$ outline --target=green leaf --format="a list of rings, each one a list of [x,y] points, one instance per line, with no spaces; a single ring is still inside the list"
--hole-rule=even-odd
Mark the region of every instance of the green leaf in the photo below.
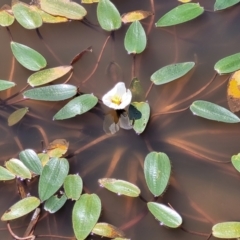
[[[72,71],[72,66],[62,66],[58,67],[47,69],[42,70],[32,74],[28,79],[27,82],[33,87],[34,87],[46,84],[51,82],[63,76],[69,72],[71,69]]]
[[[1,166],[0,167],[0,181],[3,181],[15,179],[15,175],[10,172],[10,171],[5,168]]]
[[[24,108],[19,109],[15,111],[11,114],[10,115],[8,118],[8,126],[12,126],[19,122],[26,114],[28,111],[28,107],[24,107]]]
[[[64,183],[64,190],[66,195],[68,199],[77,200],[79,199],[82,192],[83,184],[81,177],[77,174],[73,175],[69,175],[65,178]]]
[[[27,98],[35,100],[50,101],[59,101],[67,99],[72,97],[76,95],[77,91],[77,87],[67,84],[56,84],[56,85],[40,87],[38,88],[28,90],[23,93],[24,97]]]
[[[130,85],[130,88],[129,88],[132,94],[132,102],[139,102],[144,101],[145,97],[144,91],[141,84],[140,80],[137,78],[133,78]]]
[[[26,68],[33,71],[37,71],[45,67],[47,63],[44,57],[39,53],[33,49],[29,47],[19,43],[11,41],[11,49],[14,56],[21,65]]]
[[[122,23],[121,21],[121,17],[119,12],[113,3],[109,0],[99,0],[99,2],[97,8],[97,15],[98,21],[102,29],[103,29],[107,31],[111,31],[116,30],[120,28]]]
[[[40,201],[38,198],[34,197],[28,197],[19,201],[12,206],[5,212],[1,218],[2,221],[7,221],[19,218],[29,213],[35,209],[40,205]]]
[[[50,158],[48,154],[44,153],[39,153],[38,156],[41,162],[42,166],[45,166],[49,160]]]
[[[83,194],[76,202],[74,205],[72,215],[72,220],[74,233],[77,239],[80,240],[84,240],[91,232],[98,220],[100,215],[101,209],[101,202],[99,198],[96,194]]]
[[[19,160],[14,158],[13,158],[9,160],[5,163],[6,168],[12,173],[18,177],[20,177],[22,179],[31,179],[31,173],[29,169]]]
[[[67,200],[67,198],[65,194],[64,194],[60,197],[59,197],[56,195],[52,196],[48,199],[45,201],[44,205],[44,209],[52,214],[53,213],[57,212],[66,202]]]
[[[41,175],[42,171],[43,168],[40,160],[37,154],[31,149],[27,149],[25,150],[20,152],[19,155],[20,160],[22,161],[27,168],[36,174]]]
[[[39,196],[42,202],[46,200],[52,196],[61,187],[64,182],[65,179],[68,174],[69,169],[69,165],[68,161],[64,158],[51,158],[43,168],[42,174],[40,175],[39,184],[38,188]]]
[[[154,202],[148,202],[147,205],[149,210],[157,220],[158,220],[164,225],[171,228],[175,228],[179,227],[182,223],[182,219],[180,215],[174,210],[162,204],[161,204]]]
[[[84,94],[73,99],[69,102],[61,109],[54,115],[53,119],[55,120],[59,120],[68,119],[84,113],[88,111],[94,107],[97,104],[98,100],[93,94]]]
[[[218,61],[214,66],[215,71],[217,71],[219,75],[220,74],[224,74],[231,73],[235,71],[240,69],[240,53],[236,53],[236,54],[231,55],[224,58]]]
[[[12,9],[14,16],[20,25],[27,29],[35,29],[41,26],[42,24],[42,19],[40,15],[36,12],[31,9],[29,5],[26,4],[19,1],[14,1],[17,2],[12,5]]]
[[[98,180],[100,186],[105,188],[112,192],[116,193],[119,195],[123,195],[133,197],[138,197],[140,194],[140,189],[135,185],[129,182],[123,180],[119,180],[112,178],[103,178]]]
[[[147,39],[146,34],[144,29],[139,21],[134,21],[129,27],[127,31],[125,36],[124,43],[125,48],[129,55],[130,54],[139,54],[145,50],[147,42]]]
[[[154,73],[153,73],[151,77],[151,81],[156,85],[159,85],[167,83],[175,80],[185,75],[186,74],[194,67],[195,63],[193,62],[185,62],[183,63],[179,63],[168,65],[160,69]]]
[[[39,2],[42,10],[52,15],[65,17],[69,19],[75,20],[79,20],[83,19],[87,12],[84,7],[75,2],[68,1],[64,0],[54,0],[56,1],[48,0],[40,0]]]
[[[239,238],[240,236],[240,222],[224,222],[216,224],[215,224],[212,229],[212,235],[215,237],[225,239],[232,239]]]
[[[240,172],[240,153],[236,154],[238,155],[234,155],[231,157],[231,161],[235,169],[239,172]]]
[[[158,20],[156,24],[156,27],[162,27],[171,26],[183,23],[191,20],[199,16],[204,12],[204,8],[202,7],[197,3],[187,3],[178,6],[167,13]]]
[[[121,230],[114,226],[110,224],[106,223],[97,223],[92,230],[92,234],[93,233],[102,237],[113,238],[120,237],[124,237],[124,233]]]
[[[4,27],[8,27],[8,26],[12,25],[15,19],[11,12],[11,10],[10,6],[6,5],[3,5],[3,7],[1,7],[0,12],[0,26]]]
[[[197,100],[199,101],[195,101],[191,104],[190,109],[194,115],[200,116],[200,117],[216,121],[227,123],[239,123],[240,121],[240,119],[234,114],[228,110],[216,104],[209,102],[201,100]]]
[[[159,152],[150,152],[146,157],[144,163],[144,172],[147,185],[152,194],[156,197],[161,195],[163,193],[167,186],[169,181],[171,170],[171,165],[170,161],[168,157],[165,153]]]
[[[240,0],[216,0],[215,4],[214,5],[214,11],[222,10],[230,7],[240,2]]]
[[[16,84],[13,82],[8,81],[4,80],[0,80],[0,91],[2,91],[10,88],[15,86]]]

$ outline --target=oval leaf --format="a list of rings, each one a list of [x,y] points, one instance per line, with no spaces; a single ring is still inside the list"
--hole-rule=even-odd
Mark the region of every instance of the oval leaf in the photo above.
[[[66,195],[68,199],[77,200],[79,199],[82,192],[83,184],[81,177],[77,174],[73,175],[69,175],[65,178],[64,183],[64,190]]]
[[[11,10],[10,6],[6,5],[4,5],[0,10],[0,26],[4,27],[8,27],[8,26],[12,25],[15,19],[11,12]]]
[[[185,75],[186,74],[194,67],[195,63],[193,62],[186,62],[182,63],[172,64],[164,67],[155,72],[151,77],[151,80],[155,85],[159,85],[167,83],[175,80]]]
[[[138,197],[140,194],[140,189],[135,185],[129,182],[123,180],[119,180],[111,178],[103,178],[98,180],[100,186],[105,188],[112,192],[116,193],[119,195],[123,195],[133,197]]]
[[[202,7],[197,3],[187,3],[185,4],[179,5],[179,6],[173,9],[167,13],[157,21],[156,26],[157,27],[162,27],[171,26],[186,22],[191,20],[199,16],[204,12],[204,8]]]
[[[61,197],[55,196],[57,195],[52,196],[48,199],[46,201],[44,204],[44,209],[49,212],[51,213],[55,213],[56,212],[64,205],[67,200],[67,198],[65,194],[64,193]]]
[[[170,208],[162,204],[157,203],[153,202],[148,202],[147,205],[149,210],[157,220],[158,220],[164,225],[171,228],[175,228],[179,227],[182,223],[182,219],[180,215],[177,212]]]
[[[230,7],[240,2],[240,0],[226,0],[228,1],[224,0],[216,0],[216,1],[214,5],[214,11],[222,10]]]
[[[2,91],[10,88],[15,86],[16,84],[13,82],[8,81],[4,80],[0,80],[0,91]]]
[[[39,180],[39,183],[38,190],[41,201],[44,201],[51,197],[62,185],[68,173],[69,169],[69,165],[68,161],[64,158],[51,158],[43,168],[43,170]]]
[[[171,170],[171,165],[170,161],[168,157],[165,153],[157,152],[150,152],[146,157],[144,163],[144,172],[147,185],[152,194],[156,197],[161,195],[163,193],[167,186],[169,181]]]
[[[112,238],[123,237],[124,237],[124,233],[121,230],[114,226],[110,224],[106,223],[97,223],[92,230],[92,234],[93,233],[102,237]]]
[[[99,0],[99,2],[97,8],[97,15],[98,21],[102,29],[106,30],[107,31],[111,31],[119,29],[121,26],[121,17],[119,12],[113,3],[109,0]]]
[[[68,142],[64,139],[57,139],[55,140],[48,145],[46,150],[45,151],[49,157],[62,157],[67,151],[69,146],[69,142]]]
[[[212,229],[212,235],[215,237],[225,239],[232,239],[239,238],[240,236],[240,222],[224,222],[216,224],[215,224]]]
[[[93,94],[84,94],[73,99],[69,102],[61,109],[54,115],[53,119],[55,120],[59,120],[68,119],[84,113],[88,111],[94,107],[97,104],[98,100]]]
[[[28,69],[33,71],[37,71],[45,67],[47,63],[44,57],[39,53],[33,49],[29,47],[19,43],[11,41],[11,49],[14,56],[21,65]]]
[[[131,22],[138,21],[142,20],[148,17],[148,16],[152,16],[153,14],[152,12],[146,11],[139,10],[130,12],[127,13],[122,15],[121,18],[123,23],[127,23]]]
[[[145,96],[140,80],[137,78],[133,78],[130,85],[130,90],[132,94],[132,102],[139,102],[144,101],[145,97]]]
[[[8,117],[8,126],[12,126],[19,122],[26,114],[28,111],[28,107],[24,107],[26,108],[22,108],[15,111]]]
[[[228,123],[236,123],[240,122],[240,119],[234,114],[228,110],[216,104],[209,102],[201,100],[197,100],[199,101],[195,101],[191,104],[190,109],[194,115],[195,115],[208,119],[221,122]]]
[[[3,181],[15,179],[15,175],[10,172],[10,171],[5,168],[1,166],[0,167],[0,181]]]
[[[33,89],[28,90],[23,93],[24,97],[27,98],[35,100],[50,101],[59,101],[67,99],[72,97],[77,94],[77,89],[75,86],[67,84],[56,84],[56,85],[41,87]]]
[[[28,197],[19,201],[12,206],[5,212],[1,218],[2,221],[7,221],[11,220],[16,219],[25,215],[29,213],[35,209],[40,205],[40,201],[38,198],[34,197]]]
[[[235,169],[239,172],[240,172],[240,152],[238,155],[234,155],[231,157],[231,161]]]
[[[78,240],[82,240],[86,238],[91,232],[98,220],[100,215],[101,209],[101,202],[99,198],[96,194],[83,194],[80,198],[74,205],[72,214],[72,218],[73,228],[75,235]]]

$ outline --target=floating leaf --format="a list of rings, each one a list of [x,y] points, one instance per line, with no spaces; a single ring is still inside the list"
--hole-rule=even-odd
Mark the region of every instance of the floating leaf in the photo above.
[[[226,0],[228,1],[224,0],[216,0],[216,1],[214,5],[214,11],[222,10],[230,7],[240,2],[240,0]]]
[[[5,163],[6,168],[12,173],[18,177],[20,177],[22,179],[31,179],[31,173],[29,169],[19,160],[14,158],[13,158],[9,160]]]
[[[90,4],[99,2],[99,0],[82,0],[82,2],[80,3],[86,4]]]
[[[119,180],[112,178],[103,178],[98,180],[100,186],[105,188],[112,192],[116,193],[119,195],[123,195],[133,197],[138,197],[140,194],[140,189],[135,185],[129,182],[123,180]]]
[[[133,78],[130,85],[130,90],[132,94],[132,102],[139,102],[144,101],[145,97],[143,89],[139,79],[137,78]]]
[[[73,99],[69,102],[61,109],[54,115],[53,119],[55,120],[59,120],[68,119],[84,113],[88,111],[94,107],[97,104],[98,100],[93,94],[84,94]]]
[[[42,10],[48,13],[53,15],[66,17],[66,18],[74,20],[80,20],[84,18],[84,17],[87,13],[84,7],[75,2],[72,2],[68,0],[54,0],[56,1],[48,0],[39,0],[40,6]]]
[[[199,16],[204,12],[204,8],[202,7],[197,3],[187,3],[178,6],[167,13],[158,20],[156,24],[156,27],[162,27],[171,26],[183,23],[191,20]]]
[[[225,239],[232,239],[239,238],[240,236],[240,222],[224,222],[216,224],[215,224],[212,229],[212,235],[215,237]]]
[[[142,20],[148,17],[148,16],[152,16],[153,14],[153,13],[148,11],[136,10],[138,11],[134,11],[123,14],[121,17],[123,23],[127,23],[131,22],[138,21]]]
[[[40,201],[38,198],[34,197],[28,197],[19,201],[13,205],[5,212],[1,218],[2,221],[7,221],[19,218],[29,213],[35,209],[40,205]]]
[[[16,84],[13,82],[4,80],[0,80],[0,91],[2,91],[10,88],[15,86]]]
[[[49,212],[51,213],[55,213],[56,212],[64,205],[67,200],[67,198],[65,194],[64,194],[60,197],[59,197],[56,195],[52,196],[48,199],[45,201],[44,205],[44,209]]]
[[[106,30],[107,31],[111,31],[119,29],[121,26],[121,17],[119,12],[113,3],[109,0],[99,0],[99,2],[97,8],[97,15],[98,21],[102,29]]]
[[[19,155],[20,160],[22,161],[27,168],[36,174],[41,175],[42,171],[43,168],[40,160],[37,154],[31,149],[27,149],[25,150],[20,152]]]
[[[159,152],[150,152],[146,157],[144,163],[144,172],[147,185],[149,189],[154,196],[159,196],[163,193],[167,186],[169,181],[171,170],[171,165],[170,161],[168,157],[165,153]]]
[[[77,174],[73,175],[69,175],[65,178],[64,183],[64,190],[66,195],[68,199],[77,200],[79,199],[82,192],[83,183],[81,177]]]
[[[44,153],[39,153],[38,156],[41,162],[42,166],[45,166],[49,160],[49,155]]]
[[[49,157],[62,157],[67,151],[69,146],[69,142],[68,142],[64,139],[56,139],[47,146],[47,150],[46,151]]]
[[[10,172],[10,171],[5,168],[1,166],[0,167],[0,181],[3,181],[15,179],[15,175]]]
[[[149,210],[157,220],[158,220],[164,225],[171,228],[175,228],[179,227],[182,223],[182,219],[180,215],[174,210],[162,204],[161,204],[154,202],[148,202],[147,205]]]
[[[40,175],[38,191],[39,191],[39,196],[42,202],[43,201],[44,201],[51,197],[62,185],[68,173],[69,169],[69,165],[68,161],[64,158],[51,158],[43,168],[42,174]]]
[[[56,84],[56,85],[40,87],[38,88],[28,90],[23,93],[24,97],[27,98],[35,100],[50,101],[59,101],[67,99],[72,97],[76,95],[77,91],[77,87],[67,84]]]
[[[24,107],[24,108],[19,109],[15,111],[11,114],[10,115],[8,118],[8,126],[12,126],[19,122],[26,114],[28,111],[28,107]]]
[[[188,3],[192,1],[193,0],[177,0],[180,2],[184,3]]]
[[[37,71],[45,67],[47,63],[44,57],[39,53],[33,49],[29,47],[19,43],[11,41],[11,49],[14,56],[21,65],[28,69],[33,71]]]
[[[110,224],[106,223],[97,223],[92,230],[92,234],[93,233],[102,237],[113,238],[120,237],[124,237],[124,233],[121,230],[114,226]]]
[[[127,31],[125,36],[124,43],[125,48],[129,55],[130,54],[139,54],[145,50],[147,42],[146,34],[144,29],[139,21],[134,21],[129,27]]]
[[[194,115],[200,116],[200,117],[216,121],[227,123],[236,123],[240,122],[240,119],[234,114],[228,110],[216,104],[209,102],[201,100],[197,100],[199,101],[195,101],[191,104],[190,109]]]
[[[231,157],[231,161],[235,169],[240,172],[240,153],[236,155],[234,155]]]
[[[3,5],[3,7],[1,7],[0,12],[0,26],[4,27],[8,27],[8,26],[12,25],[15,19],[11,12],[11,10],[10,6],[6,5]]]
[[[151,80],[155,85],[159,85],[167,83],[175,80],[185,75],[186,74],[194,67],[195,63],[193,62],[183,62],[185,63],[180,63],[168,65],[160,69],[153,74],[152,73]]]
[[[26,4],[19,1],[14,1],[16,2],[12,5],[12,9],[14,16],[20,25],[27,29],[35,29],[41,26],[42,24],[42,19],[40,15],[36,12],[31,9],[29,5]]]
[[[83,194],[79,199],[74,205],[72,214],[72,218],[73,228],[75,235],[78,240],[82,240],[86,238],[91,232],[97,222],[100,215],[101,209],[101,202],[99,198],[96,194]]]

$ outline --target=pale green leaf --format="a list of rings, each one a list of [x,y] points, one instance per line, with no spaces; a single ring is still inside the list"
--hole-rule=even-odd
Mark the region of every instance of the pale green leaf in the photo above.
[[[11,10],[10,6],[6,5],[3,5],[0,10],[0,26],[4,27],[8,27],[8,26],[12,25],[15,19],[11,12]]]
[[[120,237],[124,237],[124,233],[121,230],[114,226],[110,224],[106,223],[97,223],[92,230],[92,234],[93,233],[102,237],[113,238]]]
[[[216,0],[215,4],[214,5],[214,11],[222,10],[230,7],[240,2],[240,0]]]
[[[28,107],[24,107],[24,108],[19,109],[15,111],[11,114],[9,115],[8,120],[8,126],[12,126],[16,124],[25,116],[28,111]]]
[[[65,194],[63,194],[63,195],[59,197],[55,195],[50,197],[50,198],[45,201],[44,205],[44,209],[52,214],[53,213],[57,212],[66,202],[67,200],[67,198]]]
[[[3,181],[15,179],[15,175],[5,168],[1,166],[0,167],[0,181]]]
[[[238,155],[234,155],[231,157],[231,161],[235,169],[239,172],[240,172],[240,153],[236,154]]]
[[[2,91],[10,88],[15,86],[16,84],[13,82],[4,80],[0,80],[0,91]]]
[[[217,238],[226,239],[232,239],[239,238],[240,236],[240,222],[224,222],[216,224],[212,227],[212,235]]]
[[[68,199],[77,200],[79,199],[82,192],[83,184],[81,177],[77,174],[73,175],[69,175],[65,178],[64,183],[64,190],[66,195]]]

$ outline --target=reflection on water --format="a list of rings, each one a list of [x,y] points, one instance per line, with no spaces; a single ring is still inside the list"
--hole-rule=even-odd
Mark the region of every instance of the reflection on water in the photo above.
[[[127,29],[127,24],[116,32],[114,40],[109,39],[96,72],[88,79],[96,63],[103,45],[109,34],[98,29],[91,28],[77,21],[56,25],[43,25],[40,29],[44,42],[38,36],[35,31],[25,30],[16,23],[10,27],[14,40],[34,48],[43,54],[48,62],[48,68],[64,64],[68,64],[75,55],[91,45],[94,53],[87,53],[74,67],[74,74],[69,83],[79,86],[81,92],[93,93],[100,98],[119,81],[124,81],[128,87],[133,76],[138,76],[146,93],[150,89],[150,75],[161,67],[174,62],[195,61],[197,66],[186,76],[174,82],[159,86],[153,86],[147,97],[153,115],[144,133],[138,136],[133,130],[119,130],[115,135],[106,135],[103,129],[104,114],[109,110],[100,104],[93,110],[81,116],[62,121],[51,121],[52,117],[66,102],[53,103],[32,101],[27,101],[0,109],[0,134],[1,164],[12,157],[18,157],[19,150],[31,148],[41,152],[41,139],[47,144],[56,138],[63,138],[70,142],[70,153],[76,154],[70,160],[72,173],[78,172],[83,179],[85,192],[98,194],[102,201],[102,212],[100,220],[121,227],[129,238],[138,240],[177,239],[191,240],[206,239],[214,223],[231,220],[239,220],[240,176],[229,163],[231,155],[239,153],[239,125],[213,122],[193,116],[189,110],[178,113],[174,111],[188,107],[194,100],[201,99],[210,101],[227,107],[226,96],[227,76],[219,76],[206,88],[214,74],[213,66],[219,59],[239,51],[239,5],[219,13],[206,12],[194,21],[174,27],[158,29],[153,26],[157,19],[176,5],[176,1],[155,1],[155,17],[144,20],[143,25],[149,34],[147,49],[135,60],[135,71],[132,70],[132,57],[127,54],[123,45],[124,35]],[[142,191],[142,197],[150,201],[152,197],[147,188],[143,173],[143,160],[150,151],[161,151],[168,155],[172,163],[172,175],[169,186],[161,201],[166,204],[170,203],[183,217],[183,228],[191,232],[202,232],[206,236],[194,235],[181,229],[173,230],[162,227],[146,210],[146,204],[140,199],[133,199],[115,195],[99,187],[98,178],[109,177],[126,180],[138,185]],[[7,30],[0,28],[1,52],[0,78],[17,82],[17,87],[0,94],[2,99],[11,96],[26,85],[26,80],[31,73],[19,65],[12,57]],[[73,236],[71,225],[71,211],[73,203],[69,203],[55,215],[42,215],[36,230],[36,234],[53,234],[65,236]],[[0,204],[2,213],[19,198],[15,190],[15,183],[0,183],[1,193]],[[138,9],[151,10],[151,1],[141,1],[133,0],[125,1],[115,0],[114,2],[121,13]],[[18,124],[10,128],[7,124],[7,116],[21,105],[31,108],[29,114]],[[29,220],[29,216],[13,222],[14,231],[21,236],[24,232]],[[96,23],[96,5],[86,6],[89,12],[88,21]],[[1,239],[11,239],[4,223],[0,223]],[[214,2],[203,0],[199,3],[210,10]],[[30,182],[30,190],[36,194],[35,184]],[[101,239],[94,235],[87,239]]]

